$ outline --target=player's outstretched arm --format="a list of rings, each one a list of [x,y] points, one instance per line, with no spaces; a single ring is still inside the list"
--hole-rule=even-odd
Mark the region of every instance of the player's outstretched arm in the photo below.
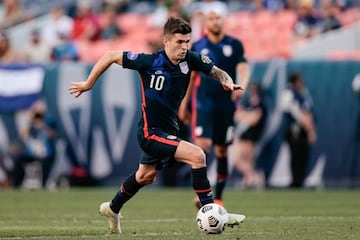
[[[237,84],[234,84],[233,80],[232,79],[225,71],[221,69],[216,66],[213,66],[209,74],[211,77],[221,82],[222,85],[225,90],[230,91],[237,90],[241,90],[243,89],[241,85]]]
[[[237,75],[236,83],[241,85],[244,91],[236,91],[232,92],[232,96],[231,97],[233,101],[237,101],[243,96],[244,92],[247,88],[249,81],[250,77],[250,73],[249,64],[246,62],[240,62],[242,63],[238,63],[236,67],[237,72],[236,77]]]
[[[108,51],[98,60],[92,69],[86,81],[78,82],[72,82],[69,88],[69,93],[75,95],[75,98],[79,97],[82,93],[87,91],[91,89],[93,87],[97,80],[101,75],[112,63],[116,63],[120,65],[122,65],[122,57],[123,53],[121,52],[112,51]]]

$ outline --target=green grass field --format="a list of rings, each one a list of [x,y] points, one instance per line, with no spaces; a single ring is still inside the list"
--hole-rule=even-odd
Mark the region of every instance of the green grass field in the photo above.
[[[272,240],[291,239],[312,239],[316,240],[329,239],[360,239],[360,191],[331,190],[315,191],[268,190],[264,192],[231,190],[227,189],[224,197],[227,210],[231,212],[238,212],[247,215],[247,219],[240,227],[227,229],[220,235],[206,235],[198,231],[195,222],[196,211],[192,204],[193,193],[190,189],[159,189],[145,188],[129,202],[122,211],[123,218],[121,220],[123,234],[119,236],[107,236],[107,221],[98,215],[98,206],[102,201],[110,199],[117,189],[99,188],[91,189],[76,189],[57,191],[16,191],[8,190],[0,192],[0,239],[164,239],[168,240],[177,239],[229,239],[233,240],[260,239]]]

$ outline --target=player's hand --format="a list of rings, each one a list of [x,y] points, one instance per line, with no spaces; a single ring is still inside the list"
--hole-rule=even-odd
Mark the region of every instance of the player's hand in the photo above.
[[[224,90],[229,91],[239,90],[243,90],[242,86],[239,84],[235,84],[231,81],[227,80],[222,82],[222,87],[223,85]]]
[[[68,90],[70,94],[74,94],[76,99],[78,97],[82,94],[82,93],[88,91],[90,88],[85,80],[81,82],[72,82]]]
[[[244,95],[244,91],[233,91],[231,94],[231,98],[233,101],[237,101]]]
[[[178,111],[178,116],[179,120],[183,122],[185,124],[190,124],[191,120],[191,114],[188,110],[187,107],[182,104],[181,104]]]

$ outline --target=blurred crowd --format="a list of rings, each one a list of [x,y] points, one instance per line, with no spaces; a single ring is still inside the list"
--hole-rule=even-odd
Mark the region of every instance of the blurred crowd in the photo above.
[[[1,0],[0,5],[0,62],[4,63],[19,62],[31,62],[42,63],[52,61],[75,61],[82,60],[76,43],[80,41],[119,40],[129,32],[122,30],[122,24],[126,24],[119,20],[121,15],[130,12],[136,12],[150,16],[146,23],[149,28],[161,27],[166,19],[170,15],[180,16],[190,21],[193,27],[194,41],[201,36],[201,12],[211,0],[196,1],[192,0],[163,0],[141,1],[115,0],[91,1],[82,0],[78,1],[52,1],[58,3],[50,8],[49,19],[43,27],[31,29],[21,48],[12,46],[12,40],[7,33],[9,29],[22,22],[31,21],[36,15],[30,10],[46,1],[38,0],[34,1],[16,0]],[[263,11],[277,12],[283,10],[289,10],[296,13],[297,19],[293,26],[293,36],[303,38],[309,38],[323,32],[341,28],[341,22],[337,17],[340,13],[348,9],[360,6],[360,0],[245,0],[229,1],[218,1],[219,7],[228,12],[248,12],[255,13]],[[161,47],[161,42],[156,39],[149,41],[148,45],[151,51]]]

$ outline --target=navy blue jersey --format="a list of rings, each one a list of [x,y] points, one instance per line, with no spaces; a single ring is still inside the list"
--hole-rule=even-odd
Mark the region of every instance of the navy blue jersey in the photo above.
[[[161,129],[169,133],[176,135],[179,129],[177,119],[177,114],[179,106],[185,94],[188,87],[192,70],[200,71],[208,74],[213,66],[213,64],[209,58],[192,51],[188,51],[185,58],[179,64],[175,65],[168,58],[164,50],[161,50],[152,54],[139,54],[131,52],[124,52],[123,57],[123,67],[136,70],[139,72],[141,79],[142,103],[142,118],[140,123],[145,135],[145,137],[159,129]]]
[[[216,44],[210,42],[208,38],[205,36],[193,44],[192,50],[197,52],[201,54],[209,56],[215,65],[227,72],[232,78],[234,81],[236,78],[236,66],[242,62],[246,62],[246,59],[244,55],[244,49],[242,44],[240,41],[229,36],[225,36],[222,41]],[[230,98],[231,92],[223,91],[223,87],[219,82],[212,78],[200,72],[201,82],[197,90],[197,104],[199,104],[200,109],[206,110],[206,109],[210,110],[217,107],[211,105],[218,104],[219,108],[224,108],[224,102],[231,104],[231,100]]]

